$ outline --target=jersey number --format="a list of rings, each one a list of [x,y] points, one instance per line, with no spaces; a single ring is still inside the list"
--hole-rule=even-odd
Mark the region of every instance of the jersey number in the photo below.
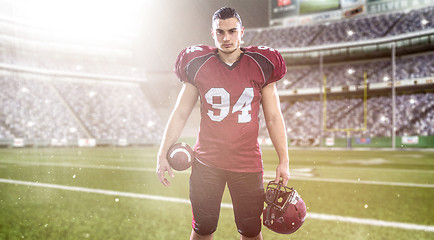
[[[211,120],[219,122],[228,116],[230,111],[230,94],[223,88],[211,88],[205,95],[206,102],[211,105],[213,109],[220,110],[219,112],[217,111],[208,110],[207,114]],[[238,123],[246,123],[251,121],[251,114],[248,112],[251,111],[251,104],[253,100],[254,94],[253,88],[245,88],[243,92],[235,104],[232,108],[232,113],[241,112],[238,116]],[[220,99],[219,104],[217,100],[219,97]]]
[[[186,49],[186,53],[188,53],[198,51],[202,51],[203,49],[201,47],[197,46],[192,46]]]

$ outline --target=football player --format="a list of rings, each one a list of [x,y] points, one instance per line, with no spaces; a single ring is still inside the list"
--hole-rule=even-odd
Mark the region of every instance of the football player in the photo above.
[[[268,47],[241,47],[241,40],[244,30],[239,14],[233,8],[225,7],[216,11],[213,16],[211,33],[216,47],[201,45],[188,47],[181,52],[176,61],[175,72],[183,85],[165,130],[158,156],[157,167],[157,174],[161,183],[166,186],[171,185],[164,173],[174,177],[165,155],[170,146],[176,142],[192,110],[199,98],[201,105],[201,116],[200,129],[194,149],[196,158],[193,164],[190,179],[190,198],[193,214],[191,239],[212,239],[212,233],[216,231],[222,196],[227,183],[234,209],[235,220],[241,239],[262,239],[260,218],[264,205],[263,167],[259,145],[257,140],[259,127],[258,116],[261,103],[263,109],[267,128],[279,159],[274,182],[282,181],[285,186],[289,179],[289,162],[286,133],[275,83],[286,74],[286,64],[278,51]]]

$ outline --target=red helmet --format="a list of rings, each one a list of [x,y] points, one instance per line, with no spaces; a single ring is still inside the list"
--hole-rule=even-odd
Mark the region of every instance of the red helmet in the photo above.
[[[306,213],[306,205],[294,188],[283,186],[282,182],[277,183],[270,181],[267,187],[265,201],[268,205],[263,211],[263,222],[264,226],[277,233],[284,234],[289,234],[293,233],[299,229],[305,221]]]

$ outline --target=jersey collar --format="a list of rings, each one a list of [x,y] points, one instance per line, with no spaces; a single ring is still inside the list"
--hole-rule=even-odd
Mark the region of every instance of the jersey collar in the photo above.
[[[242,52],[241,53],[237,60],[231,65],[229,65],[222,61],[219,57],[218,53],[218,49],[216,49],[214,53],[215,57],[219,60],[221,64],[227,68],[229,70],[233,70],[239,63],[244,55],[245,51],[245,49],[244,48],[240,48]]]

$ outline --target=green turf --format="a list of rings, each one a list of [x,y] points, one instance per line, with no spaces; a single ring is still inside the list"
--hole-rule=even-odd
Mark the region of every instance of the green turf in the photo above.
[[[426,151],[360,151],[312,150],[290,150],[292,180],[289,184],[297,189],[307,204],[308,212],[359,218],[433,226],[434,192],[434,152]],[[189,204],[94,193],[87,193],[5,183],[0,183],[0,239],[187,239],[191,230],[191,210]],[[176,172],[170,187],[164,187],[159,183],[154,170],[157,148],[148,147],[138,148],[58,148],[0,149],[0,179],[6,179],[127,192],[184,199],[188,199],[188,172]],[[330,221],[308,218],[302,228],[292,235],[278,235],[263,227],[264,239],[434,239],[434,233],[417,230],[406,230],[397,228],[365,225],[340,221]],[[218,229],[214,239],[237,239],[238,235],[233,219],[232,209],[222,208]],[[326,179],[431,184],[424,187],[398,186],[331,182]],[[273,172],[277,161],[276,155],[272,149],[263,149],[265,172]],[[299,169],[311,169],[312,177],[300,175]],[[223,199],[224,203],[230,203],[230,197],[226,191]]]

